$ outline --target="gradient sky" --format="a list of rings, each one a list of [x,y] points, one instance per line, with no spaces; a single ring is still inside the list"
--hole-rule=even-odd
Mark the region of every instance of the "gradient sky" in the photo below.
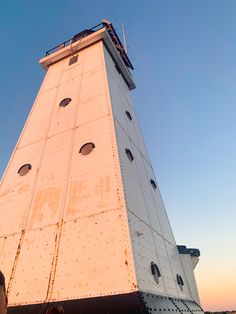
[[[45,72],[38,66],[38,61],[46,51],[84,29],[94,26],[104,18],[110,19],[120,35],[122,21],[125,25],[129,54],[135,68],[133,75],[138,88],[132,92],[135,106],[177,243],[199,248],[201,252],[201,258],[196,270],[196,274],[201,301],[204,310],[229,310],[236,309],[236,149],[235,141],[236,131],[236,0],[159,0],[111,1],[47,0],[34,1],[30,0],[1,0],[0,16],[0,175],[4,170],[33,102]]]

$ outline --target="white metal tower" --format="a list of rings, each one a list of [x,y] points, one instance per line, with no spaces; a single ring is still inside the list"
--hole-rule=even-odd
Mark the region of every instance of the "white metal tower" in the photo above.
[[[178,313],[201,311],[193,269],[199,257],[199,251],[176,245],[169,222],[137,121],[129,93],[135,86],[130,71],[132,66],[111,23],[105,21],[95,27],[77,34],[70,40],[49,51],[40,63],[47,71],[27,121],[1,181],[0,194],[0,268],[6,275],[10,305],[9,313],[44,313],[50,304],[62,304],[66,313],[149,313],[171,311]]]

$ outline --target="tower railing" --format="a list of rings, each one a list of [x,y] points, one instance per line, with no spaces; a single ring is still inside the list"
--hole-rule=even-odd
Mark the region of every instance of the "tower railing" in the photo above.
[[[114,44],[120,55],[123,61],[127,67],[133,70],[134,69],[131,62],[128,57],[122,44],[113,26],[109,21],[105,20],[103,20],[103,22],[98,24],[93,27],[89,29],[86,29],[79,33],[75,35],[71,38],[63,42],[58,45],[47,51],[46,52],[46,56],[48,56],[55,52],[80,40],[103,28],[105,28],[109,36]]]

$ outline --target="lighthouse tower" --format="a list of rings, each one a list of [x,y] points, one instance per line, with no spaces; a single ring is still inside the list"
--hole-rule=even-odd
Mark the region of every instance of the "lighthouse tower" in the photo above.
[[[62,305],[66,313],[100,313],[163,313],[169,310],[176,313],[191,312],[202,312],[193,271],[200,255],[198,250],[176,245],[151,164],[137,121],[129,93],[135,86],[130,72],[133,68],[111,23],[104,20],[101,24],[80,33],[49,51],[39,62],[47,72],[1,182],[0,193],[0,269],[5,273],[9,300],[9,313],[42,314],[52,305]]]

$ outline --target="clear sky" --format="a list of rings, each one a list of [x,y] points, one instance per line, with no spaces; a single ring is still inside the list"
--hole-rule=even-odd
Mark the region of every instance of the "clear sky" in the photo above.
[[[202,305],[205,310],[229,310],[236,309],[236,149],[235,141],[236,133],[236,0],[178,0],[116,1],[42,0],[38,1],[26,0],[2,0],[0,14],[0,174],[5,168],[44,75],[44,71],[38,66],[38,61],[46,51],[84,29],[94,26],[104,18],[110,19],[116,28],[117,32],[121,34],[121,21],[125,24],[129,55],[135,67],[133,74],[138,88],[132,92],[135,106],[177,243],[199,248],[201,252],[201,258],[196,270],[196,274]]]

